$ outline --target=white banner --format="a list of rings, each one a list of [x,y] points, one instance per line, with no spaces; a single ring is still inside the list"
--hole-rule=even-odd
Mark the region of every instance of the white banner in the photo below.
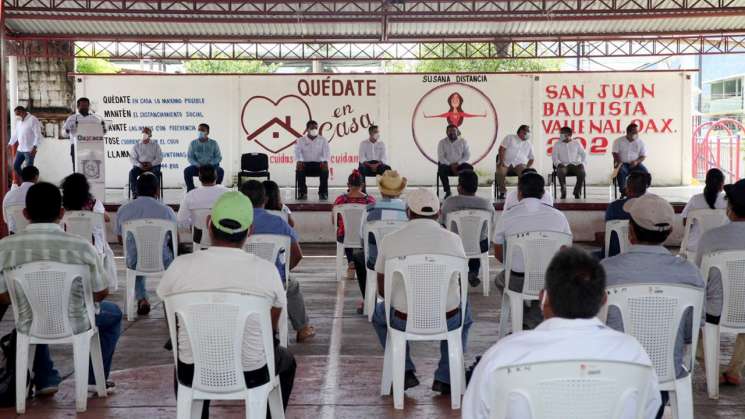
[[[197,125],[203,121],[211,125],[210,136],[220,143],[227,184],[240,169],[240,154],[248,152],[269,153],[272,178],[282,185],[294,184],[293,141],[303,133],[307,119],[318,120],[322,134],[331,141],[331,185],[343,185],[352,169],[358,166],[358,145],[366,136],[370,124],[380,125],[381,137],[388,147],[389,164],[409,178],[409,184],[434,184],[436,147],[449,123],[457,124],[471,148],[472,162],[480,174],[492,179],[498,147],[504,135],[513,134],[522,123],[532,128],[537,170],[546,175],[551,169],[550,150],[561,126],[570,125],[588,150],[588,182],[607,184],[612,165],[611,148],[613,140],[622,135],[630,122],[640,123],[640,138],[646,143],[649,156],[646,163],[657,185],[678,185],[690,179],[690,79],[686,72],[621,73],[325,75],[165,75],[79,76],[77,95],[90,97],[94,111],[113,123],[106,137],[107,187],[124,186],[130,166],[128,155],[143,126],[153,127],[153,138],[160,143],[164,153],[163,171],[167,188],[182,185],[188,145],[196,136]]]

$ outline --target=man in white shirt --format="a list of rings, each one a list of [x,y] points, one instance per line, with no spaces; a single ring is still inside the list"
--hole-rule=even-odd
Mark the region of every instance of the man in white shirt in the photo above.
[[[553,165],[560,183],[561,191],[561,199],[566,199],[566,176],[575,176],[577,178],[573,193],[575,199],[579,199],[581,196],[582,187],[585,181],[585,172],[586,154],[582,144],[578,141],[572,138],[572,129],[566,126],[560,129],[560,140],[554,144],[552,154]]]
[[[263,297],[271,302],[271,318],[275,336],[274,343],[276,372],[279,378],[285,410],[292,390],[296,367],[294,356],[285,348],[280,346],[276,338],[278,321],[282,310],[286,307],[285,292],[277,270],[273,264],[258,257],[244,252],[242,248],[249,234],[253,220],[253,209],[249,198],[238,192],[233,191],[222,195],[215,204],[208,222],[212,246],[207,250],[177,257],[165,272],[157,290],[159,297],[163,299],[173,295],[191,292],[228,292]],[[268,379],[268,370],[265,363],[265,356],[259,328],[254,319],[248,319],[243,337],[242,365],[247,388],[263,385]],[[177,380],[183,385],[191,386],[194,374],[194,360],[186,330],[177,329],[177,341],[173,346],[178,352]],[[205,417],[209,404],[206,400],[201,414]]]
[[[133,197],[136,197],[136,181],[140,174],[147,172],[151,172],[160,178],[161,174],[162,152],[158,142],[151,139],[152,131],[149,127],[142,128],[142,140],[133,146],[130,156],[130,160],[133,166],[129,173],[129,183]]]
[[[512,189],[507,192],[503,205],[503,210],[505,211],[520,203],[519,202],[518,195],[518,189]],[[554,206],[554,199],[552,195],[550,190],[546,190],[541,198],[541,201],[550,206]],[[527,168],[523,170],[522,175],[529,173],[538,173],[534,168]]]
[[[196,227],[202,224],[195,219],[196,216],[195,211],[212,209],[214,204],[220,196],[229,191],[225,186],[216,183],[217,179],[217,173],[215,167],[208,165],[204,165],[199,167],[199,179],[203,186],[190,190],[184,197],[180,205],[177,215],[177,221],[180,226],[187,227],[196,226],[193,230],[193,238],[195,243],[200,243],[202,235],[207,233]]]
[[[532,145],[530,141],[530,128],[526,125],[521,125],[518,129],[516,135],[509,135],[504,138],[499,148],[497,160],[496,182],[499,194],[498,199],[505,200],[506,186],[506,176],[520,176],[523,170],[531,167],[534,161],[534,157]]]
[[[568,222],[564,214],[553,207],[545,204],[541,200],[545,190],[545,185],[543,177],[536,173],[531,172],[522,174],[518,181],[518,204],[503,212],[495,226],[494,241],[494,255],[500,262],[504,263],[504,249],[506,245],[506,239],[510,236],[521,233],[538,231],[545,232],[556,232],[571,235],[571,230]],[[522,292],[524,281],[524,258],[530,255],[524,255],[517,249],[512,256],[512,262],[509,289],[516,292]],[[523,323],[523,329],[533,329],[541,320],[540,309],[535,301],[525,313]],[[505,288],[505,272],[501,271],[497,276],[496,281],[497,288],[501,291]]]
[[[380,296],[384,296],[385,276],[385,262],[389,259],[413,255],[430,254],[448,255],[466,259],[464,248],[458,235],[442,228],[438,221],[440,204],[438,199],[430,190],[418,189],[409,194],[407,198],[407,215],[411,221],[399,230],[386,236],[381,243],[375,266]],[[473,321],[470,306],[460,307],[460,291],[458,281],[453,279],[450,284],[446,305],[448,329],[452,330],[460,326],[463,314],[462,347],[465,353],[468,333]],[[406,294],[400,282],[396,282],[392,294],[390,319],[392,328],[405,331],[407,315],[407,307]],[[441,357],[435,374],[432,390],[445,394],[450,394],[450,378],[447,341],[441,341],[440,347]],[[385,317],[385,303],[379,302],[376,306],[372,321],[373,325],[383,347],[386,348],[387,328]],[[410,357],[407,344],[404,389],[419,385],[415,372],[415,367]]]
[[[361,142],[359,148],[359,171],[364,176],[370,176],[381,175],[387,170],[392,169],[388,164],[386,145],[380,139],[379,127],[376,125],[371,125],[368,130],[369,132],[369,137]]]
[[[39,170],[34,166],[25,166],[21,172],[21,185],[13,188],[7,192],[3,200],[3,217],[10,233],[16,233],[16,223],[9,209],[11,206],[20,205],[25,205],[27,192],[29,188],[38,182],[39,178]]]
[[[626,193],[626,178],[631,171],[641,171],[647,173],[649,172],[642,163],[646,158],[646,150],[644,142],[639,138],[638,131],[638,125],[634,123],[627,125],[626,135],[618,138],[613,142],[612,151],[614,162],[614,169],[618,170],[616,178],[622,198]]]
[[[303,200],[307,199],[307,191],[306,176],[319,177],[320,183],[318,192],[320,200],[328,200],[328,182],[329,170],[328,163],[331,157],[328,140],[319,134],[318,123],[313,120],[309,120],[306,125],[306,135],[297,139],[294,151],[296,163],[296,175],[297,185],[299,194],[298,199]]]
[[[90,100],[85,97],[81,97],[76,101],[77,108],[77,112],[67,118],[63,126],[66,132],[70,136],[71,146],[70,156],[71,155],[73,171],[75,171],[75,148],[77,141],[79,123],[97,123],[104,124],[102,119],[90,111]]]
[[[14,110],[17,120],[14,132],[13,132],[9,141],[9,148],[18,143],[13,168],[20,181],[22,167],[25,161],[27,166],[33,166],[35,157],[42,139],[41,129],[41,125],[38,119],[32,115],[22,106],[17,106]]]
[[[447,136],[438,142],[438,177],[445,193],[445,200],[451,195],[451,191],[448,176],[458,176],[461,171],[468,170],[473,170],[473,166],[468,163],[470,156],[470,150],[468,145],[464,138],[462,138],[459,129],[453,124],[447,126],[446,131]]]
[[[579,249],[573,248],[560,251],[552,260],[547,269],[544,290],[539,293],[544,320],[535,330],[517,333],[502,339],[484,354],[480,360],[469,382],[462,406],[464,419],[489,419],[497,407],[494,403],[507,404],[507,418],[532,418],[528,400],[517,392],[510,395],[509,400],[495,400],[490,391],[493,386],[505,383],[494,383],[492,377],[495,371],[506,367],[552,361],[619,361],[652,366],[649,356],[637,340],[630,336],[612,330],[595,317],[606,300],[604,270],[593,257]],[[645,418],[654,418],[661,403],[655,370],[651,368],[645,394],[627,399],[621,418],[626,419],[636,418],[637,405],[643,400]]]

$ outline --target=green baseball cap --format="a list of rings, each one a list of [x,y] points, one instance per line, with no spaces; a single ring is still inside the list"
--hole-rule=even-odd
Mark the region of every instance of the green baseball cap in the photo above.
[[[249,198],[240,192],[234,191],[223,193],[214,204],[211,213],[211,223],[220,231],[230,234],[239,233],[248,230],[251,226],[253,219],[253,207]],[[228,220],[228,224],[223,222]]]

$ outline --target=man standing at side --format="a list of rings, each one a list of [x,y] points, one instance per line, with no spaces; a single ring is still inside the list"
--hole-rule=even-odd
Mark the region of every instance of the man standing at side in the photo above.
[[[42,139],[41,129],[41,125],[38,119],[32,115],[22,106],[18,106],[13,110],[17,118],[15,129],[9,141],[9,148],[18,143],[15,159],[13,164],[13,168],[20,181],[21,176],[21,172],[24,162],[28,166],[33,166],[35,157]]]
[[[438,177],[445,193],[445,199],[451,195],[451,191],[449,181],[449,176],[457,176],[462,170],[473,170],[473,167],[467,162],[470,158],[470,149],[465,139],[461,137],[459,129],[454,125],[450,124],[446,129],[446,138],[443,138],[438,144]]]
[[[8,191],[3,200],[3,217],[10,233],[16,233],[16,223],[10,211],[10,207],[16,205],[25,205],[26,195],[30,187],[37,183],[39,179],[39,170],[34,166],[25,166],[21,172],[21,185]]]
[[[638,125],[634,123],[627,125],[626,135],[618,138],[613,142],[612,152],[614,160],[614,169],[618,169],[616,178],[619,190],[622,196],[626,196],[626,178],[632,170],[645,172],[649,172],[642,163],[646,158],[646,150],[644,142],[638,137]]]
[[[195,188],[193,177],[198,176],[199,168],[204,165],[210,165],[214,167],[217,172],[217,183],[221,185],[225,171],[219,166],[222,158],[218,142],[216,140],[209,138],[210,126],[204,122],[198,125],[198,138],[192,141],[189,146],[187,157],[190,165],[184,169],[184,178],[187,188],[187,192]]]
[[[162,158],[162,152],[158,142],[151,139],[152,131],[149,127],[142,128],[142,140],[133,146],[130,156],[130,160],[133,166],[129,173],[129,183],[133,198],[136,198],[136,180],[143,172],[151,172],[160,178]]]
[[[552,157],[553,165],[560,183],[561,191],[561,199],[566,199],[566,176],[576,176],[576,182],[573,193],[575,199],[580,199],[582,188],[585,181],[585,170],[584,165],[586,161],[586,153],[581,143],[572,138],[572,129],[566,126],[560,129],[560,138],[558,142],[553,145]]]
[[[296,163],[296,178],[299,191],[298,200],[307,200],[307,191],[306,176],[315,176],[319,177],[320,184],[318,190],[319,200],[328,200],[328,182],[329,170],[328,163],[331,157],[328,140],[319,134],[318,123],[313,120],[309,120],[306,125],[306,135],[297,139],[294,151]]]
[[[386,146],[379,138],[380,136],[378,125],[371,125],[368,130],[369,132],[369,137],[360,143],[359,152],[359,171],[364,176],[370,176],[381,175],[387,170],[392,169],[388,165]]]
[[[523,170],[531,167],[534,161],[534,157],[530,134],[530,128],[526,125],[521,125],[517,131],[517,135],[509,135],[504,138],[499,148],[497,160],[496,182],[499,194],[497,199],[504,200],[507,191],[506,186],[506,176],[520,176]]]
[[[76,101],[77,112],[67,118],[63,126],[66,132],[70,136],[71,146],[70,153],[72,161],[72,167],[74,172],[76,170],[75,153],[75,149],[77,142],[79,124],[86,124],[99,123],[103,125],[103,120],[90,111],[90,100],[85,97],[81,97]]]

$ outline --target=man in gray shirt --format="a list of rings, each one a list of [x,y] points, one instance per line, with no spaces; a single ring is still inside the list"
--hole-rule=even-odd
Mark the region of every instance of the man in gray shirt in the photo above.
[[[130,156],[130,160],[133,166],[129,173],[129,183],[133,197],[136,197],[136,184],[137,179],[142,173],[151,172],[156,174],[160,179],[162,158],[162,151],[157,141],[151,139],[152,131],[149,127],[142,128],[142,140],[133,146]]]
[[[695,263],[700,266],[704,256],[715,251],[734,250],[745,250],[745,180],[741,180],[734,184],[724,186],[727,203],[727,215],[731,222],[723,226],[705,232],[700,239],[696,256]],[[707,284],[706,323],[719,324],[723,303],[723,290],[720,271],[715,268],[709,271]],[[741,373],[745,363],[745,334],[739,334],[736,340],[735,347],[728,369],[722,374],[725,381],[731,384],[739,384],[742,378]]]
[[[655,284],[684,285],[703,288],[705,284],[697,268],[691,263],[672,254],[662,245],[672,232],[675,216],[672,206],[662,198],[656,195],[648,193],[640,197],[631,199],[623,205],[623,210],[630,214],[629,239],[631,246],[628,252],[606,259],[601,262],[607,273],[607,287],[624,285]],[[690,366],[684,365],[685,345],[692,343],[692,314],[689,310],[677,333],[674,353],[677,378],[685,377],[690,372]],[[609,307],[607,325],[616,330],[624,332],[624,325],[619,312],[615,307]],[[668,398],[667,392],[662,392],[663,408]]]
[[[460,132],[457,126],[451,124],[447,126],[446,133],[447,137],[442,139],[438,144],[438,177],[445,193],[445,199],[451,195],[449,180],[448,176],[453,176],[457,175],[464,170],[473,170],[473,167],[467,162],[470,158],[470,150],[465,140],[460,136]]]
[[[478,188],[478,175],[472,170],[464,170],[459,173],[458,186],[458,195],[447,198],[443,203],[440,214],[439,221],[446,228],[456,233],[458,228],[454,225],[447,225],[447,217],[449,213],[461,210],[482,210],[491,213],[491,222],[494,223],[495,210],[491,202],[483,198],[476,196]],[[478,277],[482,261],[478,258],[469,259],[469,272],[468,279],[471,286],[475,287],[480,285],[481,281]],[[484,225],[482,229],[480,243],[481,251],[486,252],[489,247],[488,234],[489,236],[488,226]]]

